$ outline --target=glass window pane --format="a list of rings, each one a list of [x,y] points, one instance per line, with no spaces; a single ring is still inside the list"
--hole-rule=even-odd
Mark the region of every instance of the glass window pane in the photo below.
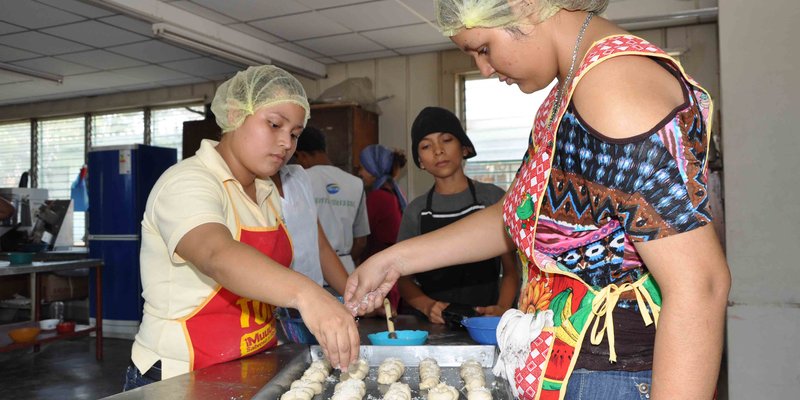
[[[40,122],[40,132],[38,154],[38,187],[48,189],[48,199],[71,199],[71,185],[78,175],[85,159],[85,129],[84,116],[80,117],[50,120],[44,120]],[[74,212],[73,238],[76,245],[83,245],[85,233],[85,212]]]
[[[464,82],[465,113],[464,118],[467,133],[476,148],[477,156],[467,161],[466,174],[470,177],[480,181],[493,183],[505,189],[509,186],[527,148],[529,135],[537,111],[556,81],[546,88],[531,94],[525,94],[515,85],[509,86],[494,78],[490,79],[467,77]]]
[[[205,118],[205,107],[201,104],[198,105],[175,107],[160,109],[154,109],[151,113],[151,144],[155,146],[168,147],[177,149],[177,160],[182,160],[182,144],[183,122],[186,121],[201,120]]]
[[[140,110],[131,112],[96,115],[92,115],[92,135],[91,142],[93,147],[119,145],[140,144],[144,144],[144,112]]]
[[[0,187],[17,187],[22,173],[31,169],[31,159],[30,155],[31,143],[31,126],[29,121],[24,122],[0,124]]]

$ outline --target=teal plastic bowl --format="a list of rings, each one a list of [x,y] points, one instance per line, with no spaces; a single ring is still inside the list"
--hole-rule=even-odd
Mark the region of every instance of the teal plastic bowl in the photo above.
[[[466,318],[462,321],[462,325],[466,328],[471,338],[480,344],[497,345],[496,330],[501,317],[497,316],[482,316],[480,317],[476,317]]]
[[[368,338],[373,345],[380,346],[404,346],[423,345],[426,341],[428,337],[428,331],[416,330],[398,330],[394,332],[397,334],[397,339],[393,339],[389,338],[389,332],[385,331],[371,334],[368,335]]]
[[[10,252],[9,255],[9,261],[10,265],[24,265],[31,264],[33,260],[34,253],[24,252]]]

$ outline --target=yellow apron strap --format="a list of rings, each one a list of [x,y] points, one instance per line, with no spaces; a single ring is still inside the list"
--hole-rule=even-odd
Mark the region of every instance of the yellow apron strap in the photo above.
[[[627,291],[633,290],[636,298],[640,313],[646,326],[656,322],[656,328],[660,309],[655,303],[643,284],[649,277],[648,274],[633,284],[627,283],[620,286],[613,284],[608,285],[598,292],[592,302],[592,313],[595,315],[590,338],[593,345],[599,345],[606,334],[608,336],[609,350],[610,355],[608,359],[612,362],[617,362],[617,356],[615,348],[615,340],[613,320],[613,311],[618,301],[621,294]],[[652,310],[653,316],[651,319],[649,310]],[[600,318],[604,319],[602,326],[600,324]]]

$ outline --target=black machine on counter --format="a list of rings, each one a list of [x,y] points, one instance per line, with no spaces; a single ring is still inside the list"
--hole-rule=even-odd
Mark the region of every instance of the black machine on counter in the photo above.
[[[0,247],[4,251],[38,252],[53,249],[58,240],[67,218],[70,213],[71,200],[45,200],[41,203],[33,202],[29,197],[18,199],[14,203],[18,211],[16,215],[3,221],[0,232]],[[38,204],[38,208],[31,212],[31,206]],[[72,230],[71,221],[65,229]],[[72,232],[65,232],[70,238]],[[47,190],[43,190],[45,197]]]

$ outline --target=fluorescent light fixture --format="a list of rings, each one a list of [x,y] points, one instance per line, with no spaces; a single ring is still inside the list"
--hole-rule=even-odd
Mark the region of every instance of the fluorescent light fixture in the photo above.
[[[152,25],[153,32],[155,36],[177,44],[220,57],[224,59],[248,66],[267,64],[271,64],[272,60],[267,57],[231,44],[226,43],[222,43],[212,38],[192,31],[187,29],[164,23],[157,23]]]
[[[64,77],[60,75],[53,74],[11,64],[5,63],[0,62],[0,70],[3,70],[19,74],[30,77],[37,78],[54,82],[58,84],[62,84]]]

